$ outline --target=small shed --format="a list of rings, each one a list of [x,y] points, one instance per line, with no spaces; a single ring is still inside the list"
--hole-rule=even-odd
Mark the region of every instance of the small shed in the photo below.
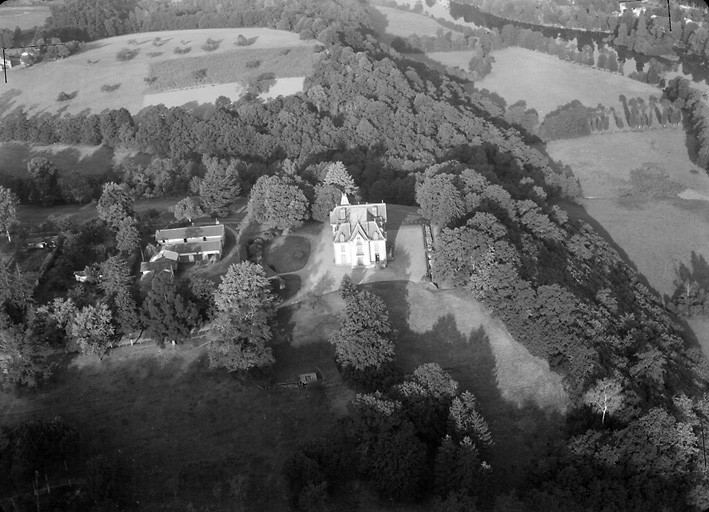
[[[308,385],[309,384],[315,383],[318,381],[318,377],[316,373],[313,372],[309,373],[299,374],[299,385],[304,387]]]

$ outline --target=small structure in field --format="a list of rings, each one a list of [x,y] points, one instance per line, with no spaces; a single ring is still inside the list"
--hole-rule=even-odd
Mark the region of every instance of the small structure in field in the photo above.
[[[309,384],[315,383],[318,381],[318,377],[316,373],[312,372],[313,373],[308,373],[300,374],[299,377],[299,385],[303,387],[307,386]]]
[[[336,206],[330,214],[330,223],[332,228],[335,265],[358,267],[368,267],[376,265],[385,265],[387,260],[387,240],[385,226],[387,219],[386,203],[373,203],[350,205],[347,196],[343,193],[340,205]]]
[[[212,261],[221,260],[225,237],[225,230],[224,225],[218,223],[213,225],[199,226],[192,226],[181,228],[157,230],[155,236],[157,242],[162,249],[163,257],[167,252],[177,254],[177,262],[190,262],[211,260]]]
[[[74,277],[77,282],[83,283],[88,282],[89,278],[88,274],[84,271],[74,271]]]
[[[13,66],[13,64],[11,60],[7,59],[3,59],[3,62],[1,66],[0,66],[3,70],[6,69],[11,69]]]

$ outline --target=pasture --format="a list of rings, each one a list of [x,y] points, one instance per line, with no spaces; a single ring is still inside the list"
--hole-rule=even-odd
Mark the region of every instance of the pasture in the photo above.
[[[9,29],[13,30],[17,27],[23,30],[30,29],[34,27],[43,25],[46,19],[50,14],[50,10],[49,6],[39,5],[33,5],[31,6],[0,6],[0,29]]]
[[[670,295],[675,291],[676,268],[681,264],[690,265],[692,251],[709,260],[709,176],[689,160],[684,131],[678,129],[607,134],[548,143],[547,150],[552,158],[570,166],[580,181],[585,197],[580,202],[587,212],[620,248],[659,293]]]
[[[297,33],[261,28],[241,28],[237,29],[200,29],[132,34],[91,42],[86,51],[58,61],[41,63],[28,68],[14,68],[8,72],[8,84],[0,95],[1,115],[22,106],[30,115],[40,112],[97,113],[105,109],[125,107],[135,114],[145,105],[155,103],[155,98],[145,100],[150,91],[145,79],[149,77],[151,67],[161,63],[168,69],[185,59],[195,61],[202,59],[205,68],[211,59],[233,59],[239,52],[273,54],[278,55],[290,50],[295,55],[307,55],[318,42],[300,40]],[[205,99],[203,88],[211,83],[203,80],[198,87],[185,89],[169,101],[187,103]],[[288,72],[285,77],[304,77],[310,72],[312,61],[295,60],[286,67],[281,60],[276,61]],[[115,57],[122,49],[138,50],[132,59],[121,62]],[[220,41],[218,48],[208,52],[202,48],[208,39]],[[70,94],[76,91],[76,97],[68,101],[57,102],[60,91]],[[248,46],[235,46],[240,34],[252,43]],[[192,48],[187,54],[174,54],[175,47]],[[265,61],[255,71],[259,73],[279,70],[267,69]],[[237,99],[238,88],[226,96]],[[235,78],[227,81],[234,82],[244,79],[233,74]],[[192,72],[185,70],[184,75],[191,80]],[[296,64],[303,64],[297,76]]]
[[[492,66],[492,72],[483,79],[474,83],[477,89],[485,88],[502,96],[508,105],[524,99],[528,107],[537,109],[541,118],[558,107],[577,99],[587,107],[594,107],[600,103],[607,107],[621,108],[619,97],[622,93],[628,98],[641,97],[647,100],[652,94],[660,98],[661,92],[657,87],[622,76],[571,63],[543,53],[517,47],[498,50],[491,53],[495,59]]]
[[[381,36],[389,36],[389,39],[396,37],[400,37],[404,38],[410,35],[415,34],[422,36],[436,36],[439,29],[445,32],[451,31],[432,18],[426,15],[383,6],[373,6],[382,15],[383,19],[379,20],[379,30]]]

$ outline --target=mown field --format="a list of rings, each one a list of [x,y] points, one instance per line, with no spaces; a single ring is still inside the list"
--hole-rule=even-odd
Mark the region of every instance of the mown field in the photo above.
[[[0,5],[0,29],[15,29],[17,26],[24,30],[43,25],[46,19],[50,14],[50,10],[48,6],[39,5],[29,6],[10,6]]]
[[[30,113],[49,112],[100,112],[105,109],[125,107],[135,114],[146,104],[154,104],[155,97],[146,99],[148,87],[144,79],[150,76],[151,65],[163,61],[201,58],[206,61],[227,53],[263,51],[277,53],[288,49],[295,52],[312,50],[316,42],[300,40],[297,33],[261,28],[241,28],[237,29],[201,29],[134,34],[105,39],[91,43],[87,51],[59,61],[43,63],[24,69],[13,69],[8,72],[8,85],[3,88],[0,97],[0,114],[4,114],[20,106]],[[200,88],[183,90],[179,99],[184,103],[200,99]],[[298,76],[291,65],[288,76],[305,77],[310,71],[311,62],[298,61],[303,65]],[[130,60],[119,62],[115,56],[123,49],[137,50],[137,54]],[[56,101],[59,92],[76,93],[76,97],[69,101]],[[210,39],[220,42],[218,48],[210,52],[201,48]],[[235,45],[240,34],[251,42],[250,46],[240,47]],[[174,54],[175,47],[192,48],[187,54]],[[260,72],[270,71],[262,64]],[[103,86],[109,86],[110,91],[101,90]],[[236,91],[231,97],[237,99]]]
[[[217,84],[244,83],[264,73],[271,73],[277,78],[287,78],[303,76],[304,70],[311,70],[316,57],[312,47],[298,47],[294,48],[244,48],[227,52],[197,57],[187,57],[150,63],[148,76],[156,78],[147,88],[148,94],[209,84]]]
[[[552,158],[570,166],[581,182],[585,198],[580,202],[588,213],[623,251],[654,288],[663,294],[671,295],[675,290],[676,268],[681,264],[690,265],[692,252],[709,260],[709,176],[689,160],[684,131],[678,129],[607,134],[548,143],[547,149]]]
[[[639,82],[626,77],[567,62],[550,55],[517,47],[498,50],[493,52],[495,60],[490,74],[475,84],[478,89],[485,88],[500,95],[510,104],[520,100],[525,100],[529,108],[535,108],[542,117],[559,106],[577,100],[590,107],[594,107],[600,103],[607,107],[621,108],[619,95],[624,94],[628,99],[639,96],[647,100],[650,95],[660,97],[661,91],[652,85]]]

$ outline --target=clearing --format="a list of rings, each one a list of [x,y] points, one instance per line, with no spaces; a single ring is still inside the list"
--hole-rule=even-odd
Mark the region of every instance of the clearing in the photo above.
[[[378,20],[380,36],[384,37],[385,42],[388,42],[395,37],[405,38],[414,34],[421,36],[436,36],[439,30],[447,32],[452,30],[445,27],[432,18],[426,15],[378,5],[373,7],[382,15],[383,19]]]
[[[145,105],[155,104],[159,98],[145,97],[149,91],[144,79],[150,76],[151,66],[163,66],[172,70],[180,61],[201,60],[203,68],[211,68],[210,61],[232,58],[242,52],[281,56],[288,50],[309,58],[293,59],[284,76],[303,79],[312,70],[312,50],[320,44],[315,41],[302,41],[297,33],[261,28],[239,28],[235,29],[198,29],[132,34],[100,40],[89,44],[86,51],[59,61],[41,63],[28,68],[14,68],[8,72],[8,88],[0,97],[3,114],[22,106],[30,115],[42,112],[97,113],[105,109],[128,108],[134,115]],[[167,102],[183,104],[212,98],[204,96],[204,86],[212,82],[195,82],[191,70],[184,69],[186,81],[178,96],[168,97]],[[120,63],[115,56],[121,49],[138,50],[137,56]],[[270,72],[282,77],[278,68],[270,69],[264,57],[262,64],[253,70],[257,74]],[[73,100],[57,102],[59,92],[71,93],[76,91],[77,95]],[[205,51],[201,47],[208,39],[220,42],[214,51]],[[242,35],[252,44],[242,47],[235,45],[238,35]],[[225,96],[237,100],[238,88],[232,87],[233,91]],[[236,82],[248,77],[238,77],[232,73],[229,82]],[[191,50],[184,54],[173,53],[176,47]],[[290,90],[295,82],[291,82],[285,89]],[[108,86],[109,92],[102,91],[102,86]],[[247,59],[235,59],[240,62]]]
[[[446,21],[460,25],[467,26],[471,28],[481,28],[472,22],[465,22],[462,18],[457,20],[451,16],[449,8],[444,5],[440,2],[435,2],[430,7],[426,1],[416,0],[395,0],[398,5],[406,7],[413,12],[413,8],[419,3],[422,7],[421,14],[428,16],[435,20],[441,20]],[[379,10],[392,8],[381,6],[375,6]],[[451,29],[444,29],[447,31]]]
[[[677,130],[614,133],[548,143],[546,149],[552,158],[570,166],[581,182],[585,198],[580,202],[587,212],[626,254],[653,287],[663,294],[672,295],[676,288],[673,283],[679,264],[690,266],[692,252],[709,260],[709,177],[706,172],[692,163],[688,157],[685,132]]]
[[[517,47],[498,50],[493,52],[495,60],[492,66],[492,72],[483,79],[474,83],[477,89],[485,88],[502,96],[509,106],[519,100],[525,100],[529,108],[535,108],[539,113],[541,118],[561,105],[577,100],[589,107],[594,107],[600,103],[607,107],[620,108],[619,95],[624,94],[627,98],[641,97],[647,100],[652,94],[660,98],[661,92],[657,87],[619,75],[571,63],[546,54]]]
[[[46,19],[50,14],[50,10],[49,6],[16,6],[10,7],[4,6],[0,6],[0,29],[9,29],[13,30],[17,27],[23,30],[29,29],[43,25]]]

